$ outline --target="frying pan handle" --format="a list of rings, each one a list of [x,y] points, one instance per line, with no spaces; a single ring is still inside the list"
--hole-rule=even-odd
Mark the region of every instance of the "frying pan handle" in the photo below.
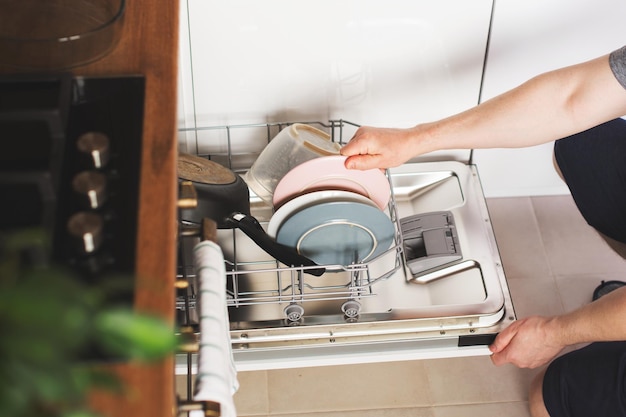
[[[237,212],[230,215],[225,221],[232,226],[240,229],[260,247],[269,254],[285,265],[292,266],[317,266],[317,264],[308,258],[301,255],[293,248],[281,244],[277,242],[266,233],[258,221],[252,216]],[[325,268],[318,268],[304,269],[303,272],[316,276],[320,276],[325,273]]]

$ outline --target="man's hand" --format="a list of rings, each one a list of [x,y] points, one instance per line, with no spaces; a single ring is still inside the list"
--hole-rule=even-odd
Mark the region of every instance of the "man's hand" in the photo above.
[[[340,151],[342,155],[347,156],[346,165],[347,169],[357,169],[364,170],[376,168],[384,169],[398,166],[405,162],[417,153],[412,149],[421,141],[421,137],[417,133],[417,128],[402,129],[369,127],[363,126],[358,129],[352,139]]]
[[[493,344],[488,347],[492,353],[491,360],[497,366],[507,363],[511,363],[522,368],[535,368],[543,365],[555,358],[565,346],[557,341],[557,334],[550,330],[550,324],[553,319],[544,317],[535,316],[517,321],[512,324],[498,335]]]

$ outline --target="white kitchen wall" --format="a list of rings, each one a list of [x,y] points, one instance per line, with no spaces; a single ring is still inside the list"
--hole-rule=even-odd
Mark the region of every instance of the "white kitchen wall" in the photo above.
[[[482,99],[486,100],[518,85],[539,73],[591,59],[605,54],[626,44],[626,26],[623,21],[626,14],[626,0],[524,0],[496,0],[493,24]],[[552,143],[529,148],[517,149],[475,150],[474,161],[478,166],[485,192],[488,197],[563,194],[570,192],[554,171],[552,160]]]
[[[285,121],[306,121],[342,118],[360,124],[405,126],[442,117],[477,104],[478,100],[492,4],[491,0],[444,0],[440,1],[370,0],[319,0],[315,2],[300,0],[235,0],[226,2],[211,0],[188,0],[183,15],[183,42],[181,59],[183,100],[180,125],[198,126]],[[201,136],[188,135],[181,138],[181,149],[193,148],[195,140],[204,141]],[[469,151],[449,154],[449,158],[468,159]]]
[[[285,121],[305,121],[341,118],[361,124],[389,126],[405,126],[446,116],[478,104],[493,0],[388,1],[370,0],[321,0],[314,2],[299,0],[234,0],[226,2],[214,0],[188,0],[181,2],[179,117],[181,127]],[[626,43],[626,26],[622,24],[626,11],[626,2],[622,0],[525,0],[495,0],[494,17],[482,96],[486,100],[519,84],[540,72],[571,64],[606,53]],[[556,194],[569,192],[552,169],[552,145],[523,149],[476,150],[474,155],[487,197]],[[192,152],[200,146],[221,146],[201,133],[186,132],[180,134],[180,150]],[[468,152],[436,153],[439,158],[467,160]]]

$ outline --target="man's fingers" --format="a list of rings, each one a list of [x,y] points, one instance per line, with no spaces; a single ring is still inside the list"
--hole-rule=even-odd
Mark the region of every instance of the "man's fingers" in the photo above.
[[[362,155],[356,155],[350,156],[346,159],[345,164],[346,168],[351,169],[367,170],[368,169],[379,168],[381,163],[380,161],[381,157],[378,155],[374,155],[364,154]]]
[[[495,366],[499,366],[509,362],[506,350],[509,345],[517,333],[517,330],[521,322],[522,321],[518,321],[513,323],[503,331],[499,333],[493,343],[489,347],[490,351],[492,352],[491,359]]]
[[[517,331],[517,327],[519,326],[519,321],[513,323],[503,331],[497,335],[494,341],[488,348],[494,353],[500,352],[506,348],[511,341],[515,335]]]
[[[491,359],[492,363],[496,366],[500,366],[506,363],[507,363],[507,361],[502,352],[498,352],[491,355]]]

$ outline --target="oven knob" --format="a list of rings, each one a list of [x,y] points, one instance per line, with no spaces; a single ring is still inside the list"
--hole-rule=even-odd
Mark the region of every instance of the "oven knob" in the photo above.
[[[106,199],[106,187],[107,181],[105,175],[96,171],[83,171],[75,176],[73,179],[72,184],[73,189],[79,197],[81,205],[92,209],[96,209],[102,206]]]
[[[109,161],[110,149],[109,151],[110,141],[107,135],[99,132],[89,132],[82,135],[78,138],[77,145],[78,150],[89,160],[91,166],[97,169],[105,167]]]
[[[88,254],[95,252],[102,244],[103,230],[103,220],[100,214],[88,212],[78,212],[70,217],[67,224],[67,229],[70,235],[73,239],[78,249],[81,253]]]

